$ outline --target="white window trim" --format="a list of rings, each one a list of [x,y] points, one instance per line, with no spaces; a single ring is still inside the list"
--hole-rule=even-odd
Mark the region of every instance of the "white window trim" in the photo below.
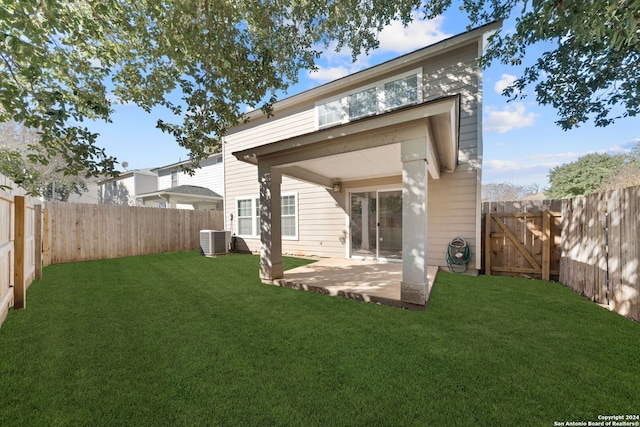
[[[299,204],[298,200],[299,200],[297,192],[286,192],[281,194],[281,197],[292,196],[294,197],[294,205],[295,211],[294,216],[295,234],[291,236],[282,235],[282,240],[291,240],[293,241],[298,240],[299,230],[299,224],[298,220],[299,216],[299,207],[298,209]]]
[[[239,196],[235,198],[234,216],[236,217],[235,226],[235,232],[238,237],[254,239],[260,239],[260,231],[255,223],[259,223],[259,218],[253,216],[257,208],[256,203],[259,203],[259,195],[252,195],[250,196]],[[251,207],[252,217],[252,231],[255,233],[250,235],[244,234],[240,234],[239,229],[240,218],[238,215],[238,202],[242,200],[251,200],[252,202]],[[282,236],[282,240],[289,240],[294,241],[299,239],[299,198],[297,192],[283,192],[280,197],[290,196],[294,196],[295,216],[294,214],[295,228],[295,236]]]
[[[385,104],[385,84],[408,77],[413,75],[417,75],[417,88],[418,94],[417,105],[423,101],[423,69],[420,67],[388,78],[369,85],[359,87],[353,90],[323,100],[315,104],[315,120],[316,130],[323,129],[346,123],[375,115],[382,114],[389,111],[404,107],[404,106],[395,107],[391,108],[387,108]],[[373,88],[376,88],[378,103],[378,107],[377,111],[370,114],[361,116],[351,119],[348,114],[349,106],[348,101],[350,96]],[[342,106],[342,120],[326,124],[320,126],[319,121],[319,112],[321,106],[340,99]]]
[[[170,175],[170,184],[171,188],[177,187],[179,184],[179,174],[178,170],[171,170]],[[174,179],[175,176],[175,181]],[[174,184],[175,182],[175,186]]]

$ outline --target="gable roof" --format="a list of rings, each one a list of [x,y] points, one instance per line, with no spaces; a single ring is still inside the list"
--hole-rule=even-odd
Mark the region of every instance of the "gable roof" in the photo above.
[[[182,185],[173,187],[151,192],[139,194],[138,197],[143,198],[148,198],[152,196],[187,196],[187,197],[191,196],[195,198],[201,198],[213,200],[222,200],[222,196],[215,192],[207,188],[198,186],[188,185]]]
[[[336,92],[342,92],[347,88],[361,81],[381,74],[392,73],[397,69],[409,67],[422,61],[426,58],[441,54],[469,43],[476,43],[479,37],[485,39],[501,28],[503,20],[498,20],[469,30],[463,33],[457,34],[443,40],[389,60],[382,63],[317,86],[281,100],[274,104],[274,110],[281,108],[287,108],[309,98],[319,99],[327,97]],[[247,117],[252,120],[265,115],[260,108],[247,113]]]

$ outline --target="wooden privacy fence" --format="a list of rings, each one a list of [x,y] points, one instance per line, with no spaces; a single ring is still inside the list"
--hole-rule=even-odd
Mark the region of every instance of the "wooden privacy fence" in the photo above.
[[[48,224],[47,237],[48,244],[45,248],[45,265],[77,261],[92,260],[199,249],[199,229],[223,229],[223,213],[215,211],[166,209],[141,207],[60,203],[49,203],[47,207]]]
[[[611,310],[640,322],[640,216],[640,187],[632,187],[570,200],[557,200],[483,203],[483,261],[485,274],[512,275],[525,275],[538,278],[555,280],[596,302],[608,306]]]
[[[37,199],[28,196],[12,182],[0,174],[0,325],[2,324],[10,307],[21,308],[26,308],[26,291],[34,279],[42,277],[42,211]]]
[[[632,187],[565,201],[563,207],[563,237],[560,282],[598,303],[604,304],[617,313],[640,321],[640,187]]]
[[[526,275],[544,280],[557,279],[559,275],[561,250],[561,217],[562,201],[543,201],[497,202],[483,202],[482,211],[484,216],[483,229],[483,258],[485,274],[490,275]]]

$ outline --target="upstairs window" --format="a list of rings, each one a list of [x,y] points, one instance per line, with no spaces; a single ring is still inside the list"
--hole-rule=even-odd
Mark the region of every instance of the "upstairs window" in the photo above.
[[[171,187],[177,187],[178,185],[178,171],[176,170],[172,170],[171,173]]]
[[[336,125],[402,107],[422,102],[422,69],[417,69],[379,82],[374,85],[357,89],[342,96],[317,104],[316,110],[317,114],[317,125],[319,129]]]
[[[318,106],[318,117],[319,127],[324,127],[329,125],[341,123],[343,120],[343,108],[341,100],[335,100]]]
[[[418,75],[413,75],[389,82],[384,84],[385,109],[389,110],[403,106],[417,103],[419,98],[418,95]]]
[[[349,95],[348,100],[349,119],[355,119],[375,114],[378,112],[377,88],[375,87]]]

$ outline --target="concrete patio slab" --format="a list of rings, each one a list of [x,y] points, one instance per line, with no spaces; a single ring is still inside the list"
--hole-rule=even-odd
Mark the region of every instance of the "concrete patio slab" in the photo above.
[[[284,278],[275,280],[271,283],[274,285],[347,298],[411,309],[424,309],[425,306],[406,303],[402,302],[400,296],[400,284],[402,277],[402,263],[347,259],[336,259],[322,258],[316,262],[284,272]],[[437,275],[438,267],[429,266],[427,272],[429,295]]]

